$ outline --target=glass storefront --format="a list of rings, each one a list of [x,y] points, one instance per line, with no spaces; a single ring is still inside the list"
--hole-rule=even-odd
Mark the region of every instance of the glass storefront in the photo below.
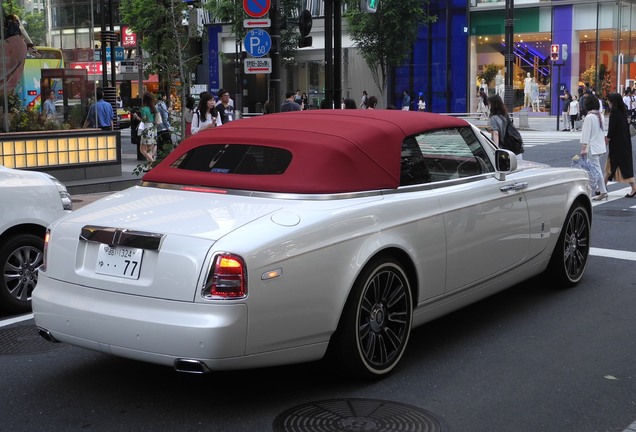
[[[514,111],[528,107],[525,85],[525,78],[536,78],[540,88],[540,112],[558,113],[557,104],[552,103],[565,88],[575,94],[582,91],[587,83],[602,99],[611,91],[622,91],[627,87],[633,87],[636,76],[636,46],[632,42],[636,36],[636,5],[634,1],[601,1],[595,2],[551,1],[550,5],[542,6],[540,1],[526,2],[515,0],[514,19],[514,56],[513,85],[515,94],[514,101]],[[471,112],[477,109],[477,90],[483,79],[490,96],[496,93],[495,70],[504,69],[506,48],[504,42],[505,2],[478,1],[473,4],[470,15],[470,42]],[[558,61],[551,61],[551,47],[555,43],[558,47]],[[498,3],[500,7],[486,10],[486,5]],[[537,7],[517,7],[517,5],[535,3]]]

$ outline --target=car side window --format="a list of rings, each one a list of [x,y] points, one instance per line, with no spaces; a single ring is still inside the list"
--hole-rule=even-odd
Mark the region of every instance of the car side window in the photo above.
[[[431,177],[419,146],[414,137],[408,137],[402,142],[401,161],[400,186],[412,185],[417,184],[427,183],[431,181]]]
[[[430,176],[430,181],[441,181],[478,175],[494,171],[490,160],[484,148],[470,127],[453,128],[431,131],[414,136],[417,143],[428,172]]]

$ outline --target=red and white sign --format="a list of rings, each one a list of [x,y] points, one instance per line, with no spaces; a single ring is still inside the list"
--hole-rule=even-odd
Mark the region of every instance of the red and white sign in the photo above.
[[[137,46],[137,38],[136,34],[130,28],[126,26],[121,26],[121,43],[123,47],[128,48],[133,48]]]
[[[101,74],[103,70],[101,62],[72,62],[68,64],[71,69],[87,69],[88,74],[95,75]]]
[[[244,72],[247,74],[272,73],[272,67],[271,58],[248,58],[244,60]]]
[[[265,19],[261,18],[259,19],[254,18],[250,19],[247,19],[243,20],[243,27],[246,28],[267,28],[271,26],[271,20],[269,19]]]
[[[243,4],[244,10],[250,17],[254,18],[258,18],[262,17],[267,14],[271,6],[271,0],[243,0]]]

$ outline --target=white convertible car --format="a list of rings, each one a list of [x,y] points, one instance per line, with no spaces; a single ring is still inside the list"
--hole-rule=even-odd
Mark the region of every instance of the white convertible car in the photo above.
[[[412,328],[544,272],[557,287],[575,286],[584,275],[590,247],[591,215],[589,180],[584,170],[559,168],[518,160],[513,153],[496,148],[479,130],[462,119],[426,113],[383,110],[318,110],[276,114],[236,121],[196,135],[181,143],[166,159],[144,176],[141,184],[76,210],[50,227],[45,258],[33,298],[34,317],[40,333],[44,338],[132,359],[172,366],[177,370],[192,373],[276,365],[322,359],[334,360],[337,368],[362,377],[379,377],[392,371],[403,357]]]

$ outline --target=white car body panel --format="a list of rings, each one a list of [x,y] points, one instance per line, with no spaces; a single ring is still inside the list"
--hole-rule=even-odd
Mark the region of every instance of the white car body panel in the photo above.
[[[51,222],[66,215],[69,211],[63,209],[58,190],[48,175],[43,173],[6,168],[0,165],[0,234],[4,232],[11,226],[15,226],[17,222],[24,224],[34,224],[46,227]]]
[[[134,187],[88,205],[53,224],[46,271],[42,271],[33,301],[36,323],[60,341],[130,358],[168,365],[184,358],[203,361],[209,368],[224,369],[263,366],[321,359],[340,321],[354,284],[366,265],[380,254],[392,253],[412,272],[414,327],[542,272],[547,266],[569,210],[577,199],[589,200],[589,179],[583,170],[553,168],[520,160],[518,169],[501,179],[494,172],[390,190],[319,196],[266,193],[210,193],[146,186]],[[140,279],[129,279],[95,273],[99,243],[79,239],[86,226],[145,232],[163,236],[158,250],[145,250]],[[228,251],[243,258],[247,272],[247,297],[236,300],[209,300],[201,295],[214,255]],[[480,136],[489,155],[494,158],[494,149]],[[275,270],[277,277],[264,276]]]

